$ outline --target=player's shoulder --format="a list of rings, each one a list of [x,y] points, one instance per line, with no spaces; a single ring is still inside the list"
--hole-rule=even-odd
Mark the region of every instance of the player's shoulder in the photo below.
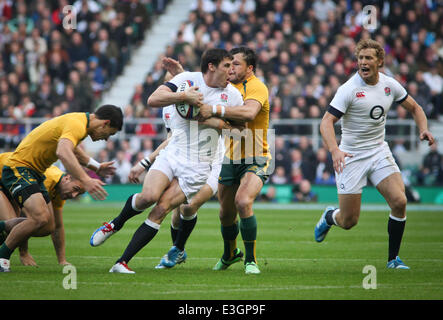
[[[396,79],[381,72],[379,72],[379,82],[383,83],[384,84],[401,85]]]
[[[341,88],[352,89],[360,86],[364,83],[358,73],[356,72],[346,81],[339,87]]]
[[[338,96],[349,96],[353,95],[354,91],[359,89],[364,84],[359,80],[361,79],[358,75],[358,73],[353,74],[348,80],[339,86],[335,95]]]
[[[181,78],[185,78],[191,80],[198,80],[203,78],[203,76],[201,72],[187,71],[184,72],[179,74]]]
[[[258,88],[256,89],[264,90],[268,91],[268,89],[266,85],[261,79],[254,75],[249,81],[252,86]]]
[[[70,112],[72,113],[67,113],[53,118],[54,122],[62,122],[79,121],[83,122],[84,121],[89,121],[90,114],[89,113],[81,112]]]
[[[229,83],[228,84],[226,87],[226,89],[230,94],[231,92],[236,95],[240,95],[241,97],[241,95],[238,89],[233,84]]]
[[[176,75],[169,81],[167,82],[174,83],[180,83],[186,81],[186,80],[194,82],[199,80],[202,78],[201,73],[202,72],[197,72],[185,71]]]

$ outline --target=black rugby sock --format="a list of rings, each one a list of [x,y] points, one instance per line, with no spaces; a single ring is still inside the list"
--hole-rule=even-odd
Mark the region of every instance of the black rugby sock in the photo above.
[[[122,210],[119,215],[114,219],[110,222],[114,225],[114,230],[120,230],[123,226],[125,222],[134,216],[139,214],[144,211],[142,210],[143,211],[135,210],[134,210],[132,205],[133,197],[137,195],[136,194],[132,194],[127,200]]]
[[[155,227],[149,225],[143,222],[134,234],[131,240],[123,254],[117,261],[117,263],[123,261],[127,263],[145,246],[154,238],[157,233],[159,229]]]
[[[329,226],[330,225],[336,225],[333,218],[333,214],[336,209],[331,209],[333,210],[330,210],[326,213],[325,218],[325,219]]]
[[[389,247],[388,256],[388,261],[395,259],[398,255],[400,248],[401,242],[405,227],[406,219],[405,217],[404,220],[399,220],[398,218],[394,218],[390,215],[388,222]]]
[[[192,232],[196,224],[197,220],[197,215],[195,215],[195,217],[189,220],[185,220],[181,215],[180,220],[180,225],[176,240],[174,242],[174,246],[176,246],[179,250],[183,251],[187,240]]]
[[[173,246],[175,242],[176,241],[179,230],[180,229],[175,229],[172,225],[171,223],[170,228],[170,232]]]

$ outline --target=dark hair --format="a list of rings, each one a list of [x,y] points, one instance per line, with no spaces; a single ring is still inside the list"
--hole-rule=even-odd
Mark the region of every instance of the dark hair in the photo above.
[[[220,62],[226,58],[233,59],[232,54],[230,54],[227,50],[223,49],[216,48],[212,48],[207,50],[202,55],[200,68],[202,73],[206,73],[208,70],[208,64],[212,64],[217,67],[220,63]]]
[[[254,50],[244,46],[240,46],[242,47],[237,47],[230,50],[230,53],[233,55],[240,53],[244,54],[243,55],[243,58],[248,66],[252,65],[253,67],[253,71],[255,72],[257,64],[258,57]]]
[[[118,107],[113,105],[101,105],[94,113],[97,118],[101,120],[110,120],[110,126],[113,128],[117,128],[119,132],[122,128],[123,122],[123,114],[122,109]]]

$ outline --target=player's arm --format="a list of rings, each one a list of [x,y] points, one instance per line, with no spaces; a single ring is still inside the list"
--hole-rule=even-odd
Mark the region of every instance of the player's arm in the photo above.
[[[115,174],[116,168],[114,165],[114,161],[100,163],[93,158],[88,155],[83,149],[78,146],[74,148],[74,153],[77,159],[81,165],[95,172],[102,177],[107,177]]]
[[[74,145],[72,141],[65,138],[59,140],[57,147],[56,154],[63,164],[66,169],[72,176],[80,181],[84,185],[85,189],[94,199],[99,200],[103,200],[107,197],[107,193],[102,187],[105,183],[97,179],[94,179],[88,176],[78,161],[74,153]]]
[[[55,229],[51,236],[54,247],[58,261],[59,265],[66,265],[70,263],[66,261],[65,250],[65,234],[62,215],[63,213],[63,208],[53,208],[54,212],[55,224]]]
[[[435,141],[433,135],[428,129],[427,118],[421,106],[409,95],[401,104],[402,108],[403,107],[411,113],[419,130],[419,134],[420,140],[428,140],[428,145],[432,145]]]
[[[262,104],[258,101],[253,99],[250,99],[245,101],[243,105],[230,107],[226,106],[221,106],[217,105],[211,106],[205,104],[200,107],[200,114],[203,119],[207,119],[214,116],[240,122],[248,122],[254,120],[257,115],[262,108]]]
[[[184,102],[188,104],[198,106],[202,105],[203,101],[203,95],[197,90],[200,89],[196,86],[188,87],[185,91],[181,92],[177,92],[172,90],[177,88],[172,88],[164,84],[158,87],[150,96],[147,101],[147,103],[150,107],[157,108],[181,102]]]
[[[323,117],[320,126],[320,130],[324,143],[326,147],[332,155],[333,164],[334,168],[337,173],[341,173],[345,165],[345,157],[352,157],[352,155],[347,153],[340,150],[336,140],[334,125],[339,119],[340,115],[338,110],[330,106],[330,109],[326,112]]]
[[[212,117],[202,121],[199,121],[199,125],[200,124],[206,125],[212,128],[221,130],[224,129],[230,130],[236,128],[241,130],[245,127],[242,125],[234,125],[227,121],[221,118],[216,117]]]

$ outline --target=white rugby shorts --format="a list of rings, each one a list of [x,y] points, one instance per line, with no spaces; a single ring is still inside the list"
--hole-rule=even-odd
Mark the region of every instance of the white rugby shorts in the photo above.
[[[337,190],[339,194],[361,194],[363,189],[367,184],[368,177],[374,186],[376,186],[384,179],[392,174],[400,171],[386,142],[383,143],[383,144],[376,148],[367,151],[359,152],[347,152],[354,155],[352,158],[348,157],[345,158],[345,167],[340,175],[335,171]]]
[[[211,172],[211,167],[209,163],[203,162],[198,163],[192,162],[184,158],[178,156],[170,149],[166,148],[166,149],[161,150],[155,161],[149,170],[158,170],[165,174],[171,182],[174,176],[178,181],[180,187],[187,199],[188,204],[193,197],[206,183]]]
[[[211,188],[213,192],[213,195],[215,195],[218,189],[218,182],[222,164],[221,163],[217,163],[212,165],[212,169],[210,174],[207,180],[206,184],[208,184]]]

